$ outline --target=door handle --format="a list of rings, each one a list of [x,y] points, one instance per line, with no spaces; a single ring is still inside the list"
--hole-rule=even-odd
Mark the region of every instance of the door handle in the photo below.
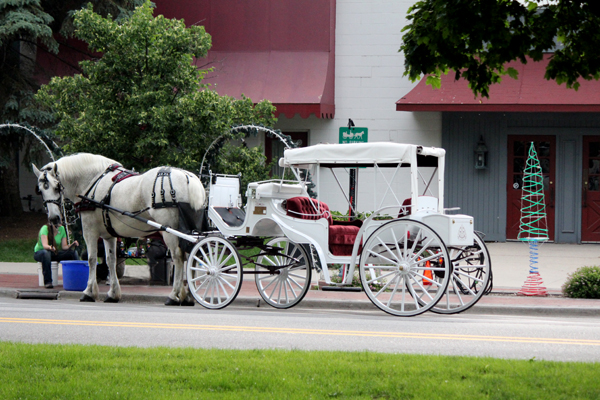
[[[582,205],[584,208],[587,207],[587,190],[588,182],[584,182],[583,189],[582,201]]]

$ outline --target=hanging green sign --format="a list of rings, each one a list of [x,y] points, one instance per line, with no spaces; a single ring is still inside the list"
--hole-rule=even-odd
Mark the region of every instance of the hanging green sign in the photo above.
[[[363,143],[368,142],[368,128],[364,127],[353,127],[350,129],[347,127],[339,127],[339,144],[354,143]]]

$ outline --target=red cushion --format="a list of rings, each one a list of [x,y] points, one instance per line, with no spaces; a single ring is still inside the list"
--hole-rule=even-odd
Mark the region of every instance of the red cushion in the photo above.
[[[339,256],[350,256],[352,253],[352,249],[358,233],[360,229],[360,227],[352,225],[329,225],[329,247],[332,254]]]
[[[358,232],[360,228],[356,226],[350,226],[331,225],[329,228],[329,244],[349,245],[353,245],[355,241]]]
[[[404,200],[402,204],[403,207],[401,207],[399,213],[398,218],[400,218],[404,216],[407,216],[411,214],[412,207],[411,206],[411,198],[408,198]]]
[[[329,247],[331,254],[332,254],[336,256],[351,256],[352,252],[353,246],[345,245],[331,245],[331,243]],[[359,255],[360,253],[360,247],[359,249]]]
[[[322,218],[326,218],[331,226],[333,222],[329,208],[326,203],[307,197],[294,197],[287,200],[285,206],[287,215],[293,217],[302,219],[315,220]]]
[[[333,220],[327,204],[315,199],[304,197],[294,197],[286,200],[285,205],[287,215],[292,217],[311,220],[317,220],[321,218],[327,218],[329,225],[329,248],[332,254],[338,256],[351,256],[355,240],[363,221],[341,222]]]

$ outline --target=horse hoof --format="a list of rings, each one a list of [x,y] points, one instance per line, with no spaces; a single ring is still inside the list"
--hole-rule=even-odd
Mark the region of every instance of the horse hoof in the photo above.
[[[95,299],[93,297],[86,295],[88,294],[83,294],[80,299],[80,302],[95,302]]]
[[[196,303],[192,300],[186,298],[184,301],[182,301],[180,305],[183,306],[194,306],[195,304]]]
[[[167,306],[179,306],[182,304],[178,301],[174,300],[168,297],[164,304]]]
[[[119,301],[120,300],[111,297],[107,297],[104,301],[104,303],[118,303]]]

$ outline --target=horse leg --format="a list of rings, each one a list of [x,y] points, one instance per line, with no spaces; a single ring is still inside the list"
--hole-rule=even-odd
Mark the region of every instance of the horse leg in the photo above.
[[[80,299],[81,302],[95,302],[98,297],[99,291],[96,279],[97,255],[97,251],[98,235],[94,233],[90,233],[89,230],[84,230],[84,241],[85,239],[88,254],[89,274],[87,286]]]
[[[177,259],[181,266],[180,270],[181,278],[181,285],[179,289],[179,297],[181,300],[181,306],[195,306],[195,301],[189,292],[189,288],[187,282],[185,278],[185,254],[183,250],[179,247],[177,247],[176,252],[178,255]]]
[[[183,283],[184,261],[184,256],[183,252],[179,247],[178,238],[173,235],[167,233],[163,233],[163,239],[170,251],[174,264],[173,288],[164,305],[170,306],[177,305],[194,305],[194,302],[189,295],[187,288]]]
[[[110,285],[110,289],[104,302],[107,303],[117,303],[121,298],[121,290],[117,275],[116,268],[116,248],[117,238],[111,238],[109,239],[104,239],[105,250],[106,254],[106,262],[108,266],[109,270]]]

